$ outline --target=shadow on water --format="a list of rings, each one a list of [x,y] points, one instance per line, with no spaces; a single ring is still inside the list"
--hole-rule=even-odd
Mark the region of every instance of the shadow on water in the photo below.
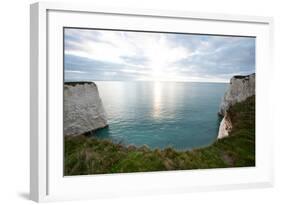
[[[94,130],[94,134],[98,137],[102,137],[101,138],[110,136],[110,129],[108,125],[107,127],[101,128],[95,131]]]
[[[84,134],[86,136],[90,138],[105,139],[109,140],[116,144],[120,144],[125,145],[125,141],[124,139],[116,138],[112,137],[112,133],[109,126],[105,126],[107,127],[96,129],[98,130],[91,131]]]
[[[219,129],[220,124],[223,118],[224,117],[218,114],[217,121],[217,128]]]
[[[96,129],[98,130],[94,130],[84,133],[85,136],[90,137],[96,137],[100,136],[103,137],[101,136],[106,137],[108,137],[110,132],[109,130],[109,126],[105,126],[107,127]]]

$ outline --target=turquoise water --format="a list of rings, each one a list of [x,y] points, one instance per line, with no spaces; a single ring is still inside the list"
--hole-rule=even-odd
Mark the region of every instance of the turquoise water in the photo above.
[[[152,148],[164,148],[169,146],[179,150],[186,150],[211,144],[216,138],[218,131],[219,123],[218,110],[221,99],[226,89],[227,84],[219,83],[154,82],[104,82],[98,81],[96,83],[107,114],[109,127],[96,131],[95,135],[99,138],[111,139],[115,142],[119,142],[127,145],[131,144],[140,146],[145,144]]]

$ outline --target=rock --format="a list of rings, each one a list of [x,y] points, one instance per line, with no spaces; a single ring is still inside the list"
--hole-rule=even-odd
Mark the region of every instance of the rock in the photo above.
[[[228,136],[232,129],[232,124],[230,118],[228,116],[227,111],[226,114],[223,118],[220,124],[219,131],[217,138],[220,139]]]
[[[231,78],[229,87],[224,96],[221,103],[219,111],[219,114],[223,116],[230,106],[236,104],[237,102],[241,102],[245,100],[249,97],[255,95],[255,74],[250,74],[252,75],[242,76],[235,76]]]
[[[149,150],[149,146],[145,144],[140,147],[139,148],[140,151],[144,152],[148,152]]]
[[[255,74],[250,74],[252,75],[242,76],[235,76],[231,78],[229,86],[222,100],[221,105],[220,103],[219,114],[224,117],[223,118],[220,124],[219,130],[217,138],[220,139],[228,136],[232,129],[232,125],[231,120],[227,112],[230,107],[235,104],[239,102],[241,102],[254,95],[255,95]]]
[[[107,117],[100,97],[98,91],[96,84],[92,82],[68,82],[64,84],[64,136],[73,136],[96,130],[107,126]]]
[[[134,151],[138,148],[137,147],[133,145],[130,145],[127,147],[128,151]]]

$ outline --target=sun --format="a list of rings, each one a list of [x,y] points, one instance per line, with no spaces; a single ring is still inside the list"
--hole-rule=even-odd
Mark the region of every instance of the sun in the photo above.
[[[164,80],[164,73],[161,69],[157,68],[158,69],[153,69],[151,73],[152,80],[155,81],[159,81]]]
[[[158,52],[158,55],[154,55],[150,62],[151,73],[151,77],[153,81],[164,81],[167,77],[168,74],[164,72],[168,70],[166,68],[168,64],[167,60],[165,60],[165,54],[164,56],[163,52]]]

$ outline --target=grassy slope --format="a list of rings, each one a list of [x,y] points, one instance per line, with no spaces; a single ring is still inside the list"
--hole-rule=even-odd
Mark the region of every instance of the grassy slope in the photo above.
[[[210,168],[236,167],[247,166],[255,166],[255,98],[254,96],[241,103],[237,104],[229,109],[229,114],[233,124],[233,129],[229,137],[217,141],[205,148],[195,149],[191,151],[176,151],[170,147],[163,150],[156,149],[152,150],[144,146],[137,148],[133,146],[126,147],[120,144],[115,144],[106,140],[90,139],[84,136],[72,137],[65,137],[65,175],[75,175],[96,174],[107,173],[130,172],[173,170],[199,169]]]

